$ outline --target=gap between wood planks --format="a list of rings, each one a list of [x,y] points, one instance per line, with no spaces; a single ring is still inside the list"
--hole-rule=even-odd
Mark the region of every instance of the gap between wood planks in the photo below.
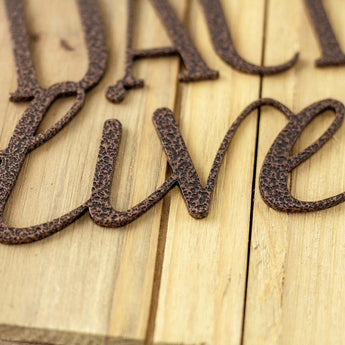
[[[248,282],[250,261],[251,245],[252,236],[253,216],[254,208],[255,190],[257,170],[258,147],[259,143],[260,122],[261,116],[261,107],[258,108],[257,122],[256,137],[254,159],[254,163],[252,185],[251,205],[250,214],[250,218],[248,236],[247,259],[246,275],[243,308],[242,328],[241,341],[241,345],[245,344],[244,343],[245,325],[246,309],[246,305],[248,288]],[[269,0],[265,0],[264,5],[264,13],[262,42],[261,55],[261,65],[264,65],[265,61],[266,36],[267,32],[268,11],[269,5]],[[263,97],[262,96],[263,82],[264,77],[262,74],[260,77],[259,94],[259,98]]]

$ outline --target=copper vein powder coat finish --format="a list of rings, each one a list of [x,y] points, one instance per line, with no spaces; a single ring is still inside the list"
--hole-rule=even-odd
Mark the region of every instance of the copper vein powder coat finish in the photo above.
[[[316,65],[320,67],[345,64],[345,55],[342,51],[337,40],[334,32],[327,15],[321,0],[305,0],[305,3],[312,21],[312,23],[316,32],[322,52],[322,57],[316,60]]]
[[[197,50],[188,34],[179,20],[174,10],[167,0],[150,0],[167,30],[167,32],[174,44],[174,47],[167,47],[148,49],[142,49],[138,50],[132,48],[132,43],[134,19],[134,10],[135,0],[128,0],[127,44],[126,51],[125,74],[123,78],[117,81],[115,85],[109,87],[105,96],[112,102],[117,103],[122,102],[125,97],[126,91],[135,88],[140,88],[144,86],[144,80],[135,78],[132,72],[132,68],[134,60],[138,59],[176,55],[180,56],[186,68],[185,71],[179,74],[179,80],[184,82],[214,79],[218,78],[218,72],[211,69],[205,63]]]
[[[283,72],[289,69],[297,62],[299,54],[297,53],[287,62],[283,64],[275,66],[260,66],[250,63],[242,58],[235,49],[231,34],[227,24],[223,9],[219,0],[200,0],[200,2],[203,7],[208,26],[214,47],[217,53],[223,60],[236,69],[242,72],[253,74],[270,75]]]
[[[55,84],[46,89],[41,87],[38,83],[30,50],[28,36],[25,24],[25,19],[23,5],[23,0],[6,0],[6,4],[16,63],[18,80],[18,89],[11,96],[11,100],[16,101],[32,100],[16,126],[7,148],[0,152],[1,163],[0,168],[0,243],[21,243],[30,242],[44,238],[62,229],[77,219],[87,211],[86,203],[82,205],[63,216],[43,224],[22,228],[9,227],[3,220],[3,213],[5,206],[27,154],[51,138],[61,130],[76,116],[83,104],[86,91],[95,86],[101,78],[105,70],[107,57],[106,43],[99,9],[95,0],[79,0],[78,4],[87,46],[89,61],[88,69],[84,77],[78,82],[69,81]],[[72,95],[76,96],[75,102],[65,116],[51,127],[36,136],[37,129],[48,109],[57,98]]]
[[[0,151],[0,243],[26,243],[42,239],[59,231],[87,212],[96,223],[104,226],[115,227],[126,225],[140,216],[161,199],[176,185],[180,188],[190,214],[197,219],[207,216],[219,169],[227,149],[237,129],[244,119],[257,108],[266,105],[272,106],[278,109],[289,118],[289,122],[277,137],[266,156],[260,175],[260,191],[266,203],[277,210],[292,212],[303,212],[319,210],[334,206],[345,200],[345,193],[319,201],[308,202],[298,200],[291,196],[287,186],[287,174],[316,152],[336,131],[344,119],[344,107],[342,103],[330,99],[317,102],[306,108],[296,115],[278,101],[268,98],[255,101],[245,108],[228,130],[218,150],[205,187],[202,186],[187,148],[171,110],[164,108],[158,109],[153,116],[153,121],[172,170],[172,175],[155,191],[143,201],[126,211],[116,211],[110,203],[111,182],[121,138],[121,124],[116,119],[105,122],[90,199],[79,207],[56,219],[42,224],[23,228],[9,227],[2,218],[4,208],[16,181],[24,160],[28,153],[50,139],[75,117],[84,103],[85,92],[97,84],[104,73],[107,57],[106,43],[98,7],[95,0],[77,0],[82,21],[89,58],[89,67],[84,77],[78,82],[69,81],[55,84],[47,88],[42,88],[38,83],[30,52],[28,36],[26,31],[22,0],[6,0],[18,77],[18,89],[11,96],[12,101],[32,100],[15,129],[6,149]],[[301,152],[292,156],[290,152],[297,138],[311,120],[327,110],[333,110],[336,114],[335,120],[320,138]],[[48,109],[57,98],[72,95],[76,96],[75,102],[63,118],[50,128],[36,135],[37,129]],[[200,64],[199,56],[194,54],[191,60],[187,53],[187,59],[191,64],[182,76],[189,78],[199,77],[207,66]],[[167,0],[151,0],[166,22],[175,23],[175,15],[169,9]],[[189,44],[188,37],[181,38],[178,34],[175,39]],[[150,51],[151,56],[163,53],[160,48],[155,51]],[[163,48],[166,54],[173,53],[175,48]],[[147,51],[133,52],[146,57]],[[181,47],[184,53],[193,47]],[[180,46],[175,42],[177,51]],[[171,27],[173,34],[177,32]],[[211,75],[217,75],[210,70]]]
[[[345,200],[345,192],[329,198],[317,201],[308,202],[298,200],[292,196],[287,186],[288,174],[295,168],[310,157],[327,142],[339,127],[344,119],[345,109],[343,104],[335,100],[329,99],[312,104],[307,107],[298,114],[291,116],[289,122],[276,138],[265,158],[261,171],[259,183],[260,187],[260,191],[265,202],[274,209],[287,212],[307,212],[321,210],[337,205]],[[335,119],[329,127],[317,140],[302,151],[292,156],[290,154],[293,146],[298,137],[306,126],[317,116],[328,110],[334,111],[336,115]]]
[[[336,100],[324,100],[313,104],[296,115],[278,101],[266,98],[257,100],[244,109],[228,130],[217,152],[205,187],[202,186],[187,148],[171,110],[166,108],[159,109],[154,113],[153,120],[173,173],[159,188],[143,201],[126,211],[117,211],[111,205],[110,201],[111,181],[121,138],[121,124],[116,120],[110,120],[105,123],[97,164],[91,198],[89,202],[89,211],[92,218],[97,224],[110,227],[119,227],[133,221],[145,212],[162,198],[169,190],[178,184],[189,212],[194,218],[202,218],[207,216],[219,170],[227,149],[238,127],[247,116],[260,106],[272,106],[276,108],[289,118],[289,122],[276,139],[267,155],[261,171],[260,180],[260,190],[265,201],[268,205],[281,211],[296,212],[314,211],[331,207],[345,200],[345,193],[335,197],[315,202],[303,202],[292,197],[287,187],[287,174],[312,155],[326,143],[338,128],[344,119],[344,106]],[[302,152],[290,157],[291,150],[296,140],[308,123],[314,118],[327,110],[332,110],[336,112],[336,117],[332,124],[320,138]]]

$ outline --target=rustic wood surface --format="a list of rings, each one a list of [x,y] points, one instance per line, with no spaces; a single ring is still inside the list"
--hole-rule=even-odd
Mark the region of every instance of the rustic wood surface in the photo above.
[[[240,127],[229,149],[219,175],[209,216],[202,220],[191,219],[179,190],[175,188],[165,199],[131,225],[117,229],[107,229],[97,226],[86,216],[56,235],[36,243],[16,246],[0,245],[0,345],[25,344],[77,345],[84,344],[287,345],[345,344],[345,299],[343,289],[345,282],[345,204],[318,213],[289,215],[272,210],[264,204],[258,191],[258,176],[266,151],[287,120],[277,111],[265,107],[252,114]],[[320,52],[302,0],[221,0],[238,51],[252,63],[270,65],[286,62],[297,50],[301,53],[299,63],[289,71],[276,76],[260,77],[237,72],[217,57],[210,41],[204,15],[198,0],[170,0],[208,65],[220,71],[220,80],[181,84],[176,79],[182,67],[177,57],[144,60],[135,63],[135,74],[145,79],[145,87],[128,93],[123,103],[116,106],[105,99],[105,90],[123,75],[126,23],[126,1],[100,0],[109,49],[109,62],[105,77],[99,85],[87,95],[85,106],[75,120],[54,138],[28,156],[6,209],[5,218],[11,225],[24,226],[39,223],[61,215],[87,200],[90,193],[103,124],[106,119],[118,118],[123,126],[123,136],[113,182],[111,201],[118,209],[126,209],[143,199],[160,185],[169,174],[166,158],[152,122],[152,114],[157,107],[169,107],[173,110],[201,180],[205,183],[217,149],[228,128],[244,107],[259,97],[274,97],[296,112],[315,101],[330,97],[345,102],[344,86],[345,67],[318,69],[313,65]],[[79,80],[87,66],[87,57],[76,2],[68,0],[34,0],[24,2],[32,49],[40,83],[45,86],[64,80]],[[345,155],[345,129],[344,125],[321,150],[291,174],[291,190],[299,199],[317,200],[345,190],[345,166],[341,158]],[[0,0],[0,147],[5,147],[16,124],[27,104],[9,102],[8,93],[16,89],[16,74],[4,3]],[[139,0],[136,5],[134,47],[143,48],[168,45],[170,40],[148,0]],[[345,1],[323,0],[341,46],[345,48]],[[310,125],[295,145],[297,153],[321,134],[333,118],[333,114],[326,113]],[[63,115],[72,99],[56,101],[40,128],[45,129]]]

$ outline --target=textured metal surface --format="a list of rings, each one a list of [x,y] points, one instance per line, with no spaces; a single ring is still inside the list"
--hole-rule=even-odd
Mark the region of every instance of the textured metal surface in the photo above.
[[[189,212],[194,218],[202,218],[207,216],[219,169],[227,149],[236,131],[243,120],[258,107],[265,106],[272,106],[278,109],[289,119],[289,123],[280,133],[266,156],[260,175],[260,191],[266,203],[277,210],[291,212],[303,212],[321,210],[335,205],[345,200],[345,192],[332,198],[314,202],[303,202],[292,197],[287,186],[287,176],[293,169],[307,159],[327,142],[343,121],[344,115],[344,106],[336,100],[324,100],[311,105],[296,115],[278,101],[268,98],[257,100],[244,109],[228,130],[219,148],[214,161],[205,187],[202,186],[195,168],[171,110],[164,108],[158,109],[154,114],[153,119],[158,134],[167,156],[173,174],[153,193],[147,198],[127,211],[117,211],[111,206],[110,199],[111,182],[121,137],[121,124],[115,120],[106,122],[104,129],[102,143],[100,148],[92,193],[89,205],[91,217],[97,224],[112,227],[122,226],[134,220],[145,212],[162,198],[169,190],[178,184]],[[290,153],[294,143],[303,130],[313,118],[328,110],[336,111],[336,117],[333,123],[322,136],[302,152],[293,156]]]
[[[328,99],[313,104],[309,106],[296,115],[290,116],[290,121],[286,126],[279,134],[267,154],[261,170],[260,179],[260,189],[262,197],[267,204],[276,210],[288,212],[307,212],[321,210],[337,205],[345,200],[345,192],[329,198],[317,201],[308,202],[295,199],[291,194],[287,186],[288,175],[291,171],[311,156],[327,142],[339,127],[344,119],[345,109],[343,104],[336,100]],[[328,110],[335,111],[336,115],[334,120],[327,130],[312,144],[297,154],[291,156],[290,153],[295,142],[305,127],[316,117]]]
[[[322,52],[322,57],[316,60],[316,65],[320,67],[336,65],[340,65],[345,63],[345,55],[342,51],[337,40],[334,32],[327,15],[321,0],[305,0],[305,3],[312,21],[312,23],[316,32]]]
[[[107,54],[105,38],[98,6],[96,0],[79,0],[78,2],[89,58],[89,65],[85,76],[78,82],[64,82],[55,84],[46,89],[41,87],[38,83],[30,50],[28,34],[26,29],[23,5],[23,0],[6,0],[6,4],[16,63],[18,80],[18,88],[11,96],[11,100],[16,101],[32,100],[16,126],[12,136],[6,149],[0,151],[0,243],[21,243],[34,241],[48,236],[62,229],[88,211],[86,204],[82,205],[63,216],[43,224],[22,228],[9,227],[3,220],[3,212],[7,201],[13,188],[25,158],[29,152],[41,145],[63,129],[77,114],[83,104],[86,91],[96,85],[102,77],[106,66]],[[37,135],[35,133],[45,114],[54,101],[59,97],[70,96],[76,95],[75,102],[67,113],[58,122],[48,129]]]
[[[278,101],[271,99],[260,99],[247,106],[229,128],[216,154],[206,185],[202,186],[200,180],[171,110],[165,108],[157,109],[153,116],[153,121],[173,173],[160,187],[144,200],[126,211],[116,211],[110,203],[111,183],[121,138],[121,124],[116,119],[105,122],[90,199],[77,208],[58,218],[43,224],[22,228],[9,227],[2,218],[4,209],[26,156],[33,150],[55,135],[76,116],[84,102],[85,92],[97,84],[103,75],[106,66],[107,54],[105,38],[100,15],[96,0],[78,0],[79,7],[89,58],[89,67],[84,77],[78,82],[67,81],[44,88],[39,85],[31,55],[23,8],[23,0],[6,0],[18,78],[18,88],[11,96],[12,101],[31,101],[18,123],[6,149],[0,151],[0,243],[26,243],[42,239],[66,227],[87,212],[97,224],[110,227],[120,227],[133,221],[164,197],[173,187],[178,186],[183,196],[189,212],[195,218],[204,218],[208,213],[218,173],[227,149],[238,127],[248,115],[261,106],[272,106],[281,111],[290,121],[277,137],[270,149],[263,164],[260,176],[260,191],[266,203],[277,210],[291,212],[303,212],[319,210],[334,206],[345,200],[345,193],[319,201],[308,202],[295,199],[288,190],[287,181],[288,175],[292,170],[311,156],[327,142],[343,121],[345,109],[342,103],[331,99],[320,101],[306,108],[296,115]],[[123,97],[126,87],[141,86],[141,81],[134,78],[131,73],[131,65],[134,58],[180,53],[188,68],[180,77],[185,80],[200,79],[205,76],[216,77],[218,73],[211,70],[204,64],[166,0],[151,0],[164,22],[175,43],[175,47],[136,51],[131,48],[131,34],[133,11],[133,0],[129,0],[129,8],[128,61],[126,77],[130,85],[121,80],[116,97]],[[335,120],[320,138],[301,152],[291,156],[291,150],[297,138],[312,119],[326,111],[331,110],[336,113]],[[54,125],[36,136],[37,129],[48,109],[58,97],[75,96],[75,102],[67,113]]]
[[[111,182],[121,137],[121,124],[116,120],[107,121],[104,127],[103,135],[98,158],[91,198],[89,205],[89,211],[92,218],[97,224],[112,227],[118,227],[130,223],[145,212],[156,203],[176,185],[180,188],[190,214],[195,218],[204,218],[208,213],[219,169],[227,149],[237,129],[243,120],[254,110],[263,105],[272,105],[278,108],[285,114],[290,114],[289,110],[280,103],[272,99],[260,99],[247,106],[235,121],[226,134],[218,150],[205,187],[202,186],[200,180],[171,110],[167,108],[160,108],[153,114],[153,121],[172,170],[172,174],[159,188],[143,201],[126,211],[117,211],[111,206],[110,199]]]
[[[217,53],[223,60],[234,68],[242,72],[253,74],[268,75],[280,73],[289,69],[297,62],[299,54],[297,52],[291,60],[283,64],[275,66],[259,66],[248,62],[241,57],[236,50],[226,20],[221,4],[219,0],[199,0],[203,8],[214,47]]]
[[[185,66],[186,70],[178,75],[179,80],[184,82],[213,79],[218,78],[218,72],[209,68],[203,60],[185,29],[171,6],[167,0],[150,0],[166,29],[169,36],[173,42],[174,47],[167,47],[139,50],[132,48],[132,40],[134,20],[134,12],[135,0],[128,0],[127,44],[126,50],[125,73],[124,77],[118,81],[115,85],[109,87],[107,91],[106,96],[109,100],[115,103],[121,102],[125,97],[126,91],[135,88],[140,88],[144,86],[144,80],[135,78],[132,72],[132,68],[134,60],[139,59],[156,57],[169,56],[178,54],[181,58]]]

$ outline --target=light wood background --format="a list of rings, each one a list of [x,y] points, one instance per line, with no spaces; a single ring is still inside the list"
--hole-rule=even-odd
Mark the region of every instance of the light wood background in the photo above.
[[[274,211],[265,205],[258,191],[258,176],[266,151],[287,120],[277,111],[265,107],[245,120],[229,149],[219,175],[209,216],[201,221],[189,216],[180,192],[176,189],[150,211],[127,227],[116,229],[105,229],[96,225],[86,216],[56,235],[42,241],[27,245],[12,246],[0,245],[0,344],[40,344],[63,345],[91,344],[278,345],[345,345],[345,269],[345,204],[319,213],[290,215]],[[345,102],[345,67],[318,69],[313,66],[320,52],[302,0],[221,0],[238,51],[251,62],[269,65],[285,62],[298,50],[301,54],[298,65],[286,73],[263,78],[237,72],[217,57],[211,44],[204,16],[198,0],[170,0],[208,65],[220,71],[220,80],[181,84],[176,79],[181,66],[177,57],[136,62],[134,74],[146,80],[145,88],[129,92],[123,104],[115,105],[105,100],[105,89],[123,75],[126,22],[126,1],[100,0],[110,54],[106,75],[100,84],[88,94],[86,104],[76,119],[59,134],[28,156],[6,209],[5,218],[11,224],[18,226],[32,225],[58,216],[88,200],[104,121],[109,118],[118,118],[123,126],[123,136],[112,188],[112,203],[119,209],[128,208],[150,194],[169,174],[166,158],[152,123],[152,114],[157,107],[172,107],[201,180],[205,183],[217,149],[227,129],[245,106],[259,97],[273,97],[297,112],[313,102],[330,97]],[[41,85],[47,86],[59,81],[80,79],[88,64],[76,3],[70,0],[26,0],[26,12],[35,63]],[[294,171],[291,177],[291,189],[298,198],[316,200],[345,190],[345,127],[341,128],[323,149]],[[8,94],[16,89],[16,75],[4,3],[0,0],[0,146],[5,148],[16,123],[27,104],[9,103]],[[170,41],[148,0],[137,2],[134,46],[140,48],[167,45]],[[345,1],[323,0],[341,45],[345,50]],[[307,127],[296,145],[296,153],[321,134],[334,116],[327,113]],[[65,99],[56,102],[40,127],[44,129],[61,117],[73,100]],[[67,49],[61,41],[66,41],[71,49]]]

